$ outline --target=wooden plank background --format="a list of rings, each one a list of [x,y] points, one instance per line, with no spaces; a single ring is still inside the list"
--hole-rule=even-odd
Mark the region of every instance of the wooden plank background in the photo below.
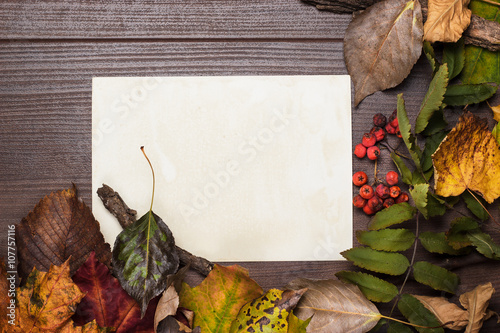
[[[6,257],[6,225],[19,223],[42,197],[50,193],[77,184],[82,199],[91,204],[91,78],[97,76],[275,75],[326,74],[347,74],[343,58],[343,37],[351,17],[319,11],[297,0],[277,0],[163,1],[147,0],[114,2],[73,0],[67,1],[5,0],[0,3],[0,204],[1,256]],[[353,144],[358,143],[363,133],[371,129],[371,116],[377,112],[390,113],[396,108],[396,95],[403,91],[410,118],[414,119],[429,82],[431,71],[423,56],[406,80],[397,87],[368,97],[353,111]],[[304,262],[258,263],[242,263],[264,288],[281,287],[295,277],[333,278],[336,271],[353,268],[348,262]],[[462,280],[459,292],[469,290],[479,283],[490,281],[500,291],[500,266],[498,262],[489,261],[456,269]],[[445,230],[448,222],[453,218],[452,214],[444,218],[437,218],[421,224],[422,230]],[[356,209],[354,215],[354,229],[364,229],[369,219]],[[354,170],[372,170],[373,162],[353,158]],[[406,291],[439,295],[426,287],[410,282]],[[386,151],[379,164],[382,173],[394,168]],[[469,108],[479,115],[492,117],[485,103]],[[443,258],[419,251],[419,258],[441,263]],[[489,224],[484,227],[500,243],[500,233]],[[500,299],[495,296],[490,305],[494,311],[500,312]],[[491,319],[486,325],[485,332],[493,332],[498,328]],[[202,278],[194,273],[189,276],[190,284],[198,283]],[[450,118],[457,119],[461,109],[447,111]],[[499,217],[498,205],[491,211]]]

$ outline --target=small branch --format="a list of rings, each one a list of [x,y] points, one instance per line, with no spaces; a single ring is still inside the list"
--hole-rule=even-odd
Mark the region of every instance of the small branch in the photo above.
[[[137,214],[135,210],[129,208],[119,194],[110,187],[104,184],[103,186],[96,191],[99,197],[108,211],[117,218],[123,229],[127,227],[136,221],[136,216]],[[214,264],[211,262],[201,257],[196,256],[185,250],[177,246],[175,246],[181,262],[184,266],[189,264],[191,268],[203,275],[207,276],[213,268]]]

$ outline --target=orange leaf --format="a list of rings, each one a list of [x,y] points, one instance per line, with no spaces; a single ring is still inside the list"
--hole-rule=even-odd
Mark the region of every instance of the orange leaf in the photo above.
[[[445,197],[461,195],[465,190],[475,191],[481,194],[487,202],[491,203],[500,196],[500,147],[488,129],[487,120],[478,118],[468,111],[460,119],[458,124],[446,137],[432,156],[435,174],[435,193]]]

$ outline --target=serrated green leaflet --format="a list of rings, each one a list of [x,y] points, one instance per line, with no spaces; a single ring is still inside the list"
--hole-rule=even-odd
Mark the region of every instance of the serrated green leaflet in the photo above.
[[[412,296],[408,294],[403,294],[400,299],[397,306],[401,313],[413,324],[429,327],[436,327],[441,326],[441,324],[431,311],[429,311],[419,300]],[[415,327],[421,333],[444,333],[444,329],[440,327],[438,328],[425,328]]]
[[[428,90],[420,107],[420,110],[416,120],[415,127],[415,132],[420,133],[425,130],[431,118],[435,111],[439,109],[442,103],[448,82],[448,69],[447,64],[442,64],[444,65],[440,66],[437,72],[434,76],[429,86]]]
[[[429,185],[427,184],[416,184],[412,189],[411,187],[409,191],[417,208],[423,216],[424,216],[427,220],[429,216],[427,208],[428,198]]]
[[[486,100],[493,96],[497,92],[497,87],[486,83],[480,84],[470,84],[452,85],[448,86],[447,90],[444,96],[443,102],[448,105],[455,106],[461,106],[465,105],[478,103]]]
[[[423,41],[423,50],[430,65],[433,72],[433,76],[436,73],[439,66],[439,62],[435,56],[435,52],[433,48],[431,43],[427,41]]]
[[[448,123],[445,118],[443,110],[446,106],[447,105],[443,103],[440,108],[440,109],[434,112],[432,116],[429,120],[429,122],[425,130],[420,133],[421,134],[425,136],[430,136],[444,130],[448,125]]]
[[[417,170],[421,169],[420,161],[422,152],[416,142],[416,138],[414,136],[411,132],[411,126],[407,114],[405,107],[405,103],[403,98],[403,94],[398,94],[397,99],[397,116],[400,130],[402,137],[415,165]]]
[[[468,231],[473,231],[479,229],[478,223],[471,218],[467,217],[461,217],[456,219],[451,222],[451,228],[446,233],[446,237],[447,241],[453,248],[457,250],[471,245],[472,244],[467,235]]]
[[[447,208],[445,204],[446,202],[441,198],[430,192],[429,191],[427,198],[428,199],[427,208],[429,218],[435,216],[441,216],[445,214]]]
[[[489,217],[488,212],[483,208],[486,204],[486,202],[481,197],[477,196],[477,201],[476,198],[475,197],[471,195],[469,191],[464,191],[461,196],[466,204],[468,209],[477,217],[481,220],[484,221],[488,219]],[[478,200],[479,200],[481,201],[479,203]]]
[[[375,272],[393,275],[401,275],[406,271],[410,264],[407,258],[403,255],[399,253],[392,253],[379,251],[366,247],[357,247],[341,252],[341,255],[357,266]]]
[[[444,254],[455,255],[461,255],[470,252],[470,248],[465,248],[458,250],[456,250],[448,244],[445,233],[444,232],[438,233],[432,232],[424,232],[419,235],[419,239],[423,247],[428,251],[432,253]]]
[[[404,202],[389,207],[377,212],[370,222],[368,226],[368,230],[378,230],[386,228],[390,226],[404,222],[413,218],[417,211],[417,209],[406,202]]]
[[[424,149],[422,155],[422,170],[425,172],[431,170],[433,167],[432,156],[443,140],[446,136],[448,132],[439,132],[427,138],[425,144]]]
[[[358,230],[356,233],[356,237],[360,243],[368,246],[376,250],[392,252],[404,251],[411,247],[415,239],[415,234],[407,229],[382,229],[384,230],[370,231],[366,231]]]
[[[391,157],[393,161],[398,169],[402,177],[401,180],[405,183],[409,185],[413,184],[412,183],[412,174],[411,172],[406,165],[403,159],[398,155],[394,152],[391,152]]]
[[[465,59],[464,48],[464,42],[462,37],[460,40],[455,43],[445,43],[443,51],[443,63],[448,64],[449,80],[455,78],[462,70],[464,66]]]
[[[423,261],[418,261],[413,266],[413,275],[416,281],[423,284],[431,287],[436,290],[445,291],[451,293],[455,293],[459,283],[459,277],[454,273],[446,269],[430,263]]]
[[[398,293],[397,287],[393,284],[369,274],[361,272],[347,271],[340,271],[335,274],[338,278],[344,282],[356,284],[367,298],[372,301],[377,302],[390,302]]]
[[[467,233],[467,236],[477,251],[486,257],[491,259],[500,260],[500,246],[494,243],[490,235],[484,233],[479,230],[474,230]]]

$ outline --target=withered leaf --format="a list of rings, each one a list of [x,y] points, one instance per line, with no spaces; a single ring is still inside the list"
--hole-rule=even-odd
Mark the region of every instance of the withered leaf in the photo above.
[[[493,112],[493,118],[498,122],[500,122],[500,103],[499,105],[493,106],[490,105],[490,107]]]
[[[479,332],[482,326],[484,321],[490,318],[494,313],[487,310],[490,300],[495,290],[492,286],[491,282],[477,286],[474,290],[465,293],[460,296],[459,300],[462,306],[467,309],[469,314],[468,318],[469,322],[466,329],[466,332],[475,333]]]
[[[156,332],[158,325],[164,318],[168,316],[172,316],[176,314],[179,304],[179,298],[178,294],[173,285],[171,285],[164,291],[159,301],[155,314],[154,321],[154,327]]]
[[[19,260],[18,271],[21,278],[26,278],[35,266],[39,270],[48,271],[51,265],[61,265],[69,258],[71,276],[87,258],[91,251],[95,251],[98,259],[106,265],[110,264],[111,256],[110,245],[106,243],[100,231],[100,227],[88,206],[78,198],[76,187],[74,186],[66,190],[54,192],[43,198],[25,218],[16,226],[16,238]]]
[[[461,330],[467,326],[468,320],[468,313],[464,310],[459,307],[455,304],[450,302],[444,297],[432,297],[428,296],[412,295],[416,298],[428,309],[434,314],[441,324],[448,323],[445,327],[454,330]]]
[[[469,26],[471,17],[471,11],[467,7],[470,1],[471,0],[428,0],[428,16],[424,26],[424,40],[432,42],[457,42],[460,38],[464,30]]]
[[[344,43],[344,56],[347,68],[355,86],[355,105],[359,104],[365,97],[375,92],[396,86],[406,78],[419,58],[422,50],[423,23],[420,4],[418,0],[385,0],[374,4],[353,19],[347,28]]]
[[[102,328],[97,324],[95,320],[92,321],[82,326],[75,326],[72,320],[68,321],[66,325],[57,331],[57,333],[101,333],[109,332],[109,328]]]
[[[436,194],[444,197],[457,196],[468,190],[480,193],[487,202],[491,203],[500,196],[500,148],[488,128],[488,120],[479,118],[468,112],[461,117],[457,125],[446,137],[432,156],[435,176],[435,190]]]

